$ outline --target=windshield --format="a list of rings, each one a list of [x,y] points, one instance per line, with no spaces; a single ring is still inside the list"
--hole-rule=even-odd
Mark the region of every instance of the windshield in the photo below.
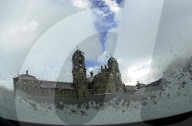
[[[5,119],[31,123],[58,125],[100,125],[123,124],[139,122],[169,117],[192,111],[191,103],[192,75],[192,22],[191,6],[192,1],[187,0],[122,0],[28,0],[12,1],[8,0],[1,0],[0,3],[0,108],[0,116]]]

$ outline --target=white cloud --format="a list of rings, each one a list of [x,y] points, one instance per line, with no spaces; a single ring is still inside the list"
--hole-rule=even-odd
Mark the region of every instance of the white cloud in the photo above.
[[[9,28],[9,33],[11,34],[26,33],[35,32],[33,31],[37,30],[39,24],[38,23],[35,19],[32,19],[31,21],[24,23],[17,24],[17,23]]]
[[[138,1],[140,0],[135,0],[131,1],[126,1],[123,9],[121,9],[121,19],[119,24],[118,33],[118,38],[117,45],[115,50],[115,54],[114,54],[117,59],[120,59],[119,65],[122,72],[122,76],[124,84],[129,84],[133,85],[136,84],[136,81],[140,81],[142,83],[147,83],[159,79],[159,76],[148,77],[149,72],[152,70],[151,66],[147,68],[146,66],[149,65],[149,62],[152,58],[152,62],[154,60],[153,57],[154,47],[156,43],[157,36],[160,20],[162,9],[164,4],[164,0],[156,1],[150,0],[148,1],[144,0]],[[159,71],[157,75],[161,75]]]
[[[87,0],[72,0],[73,5],[80,8],[85,9],[89,9],[90,7],[91,6],[89,1]],[[116,2],[117,1],[111,0],[102,0],[104,1],[106,5],[108,5],[111,10],[111,11],[116,12],[120,10],[120,8]]]
[[[4,80],[0,79],[0,85],[2,86],[4,86],[8,83]]]
[[[141,59],[140,60],[138,59],[137,61],[135,60],[131,62],[130,63],[130,59],[122,58],[118,58],[117,60],[119,64],[120,72],[121,70],[122,79],[123,83],[125,83],[127,85],[136,85],[138,80],[139,82],[147,84],[147,83],[151,82],[152,76],[149,81],[149,73],[151,69],[151,58]]]
[[[10,89],[13,89],[13,85],[12,76],[10,76],[6,79],[0,79],[0,86],[3,87]]]
[[[127,75],[130,79],[131,77],[131,80],[135,82],[140,80],[140,81],[144,82],[147,81],[150,70],[150,66],[151,62],[149,59],[148,61],[142,62],[140,62],[129,67],[127,71]]]
[[[97,60],[98,62],[102,63],[106,63],[107,59],[108,61],[109,55],[106,51],[104,52],[103,53],[103,54],[98,57]]]
[[[104,0],[106,4],[110,7],[111,11],[116,12],[120,10],[120,8],[118,4],[117,4],[115,0]]]
[[[68,58],[80,42],[84,41],[87,38],[96,34],[96,29],[95,31],[93,24],[92,26],[93,19],[90,11],[83,11],[78,13],[77,13],[66,18],[61,21],[50,28],[46,33],[42,35],[40,39],[35,43],[26,57],[20,72],[21,73],[27,69],[29,69],[30,73],[33,74],[40,79],[47,80],[53,80],[55,81],[60,75],[61,77],[61,71],[65,62],[70,59],[68,59]],[[71,65],[67,64],[66,68],[66,72],[64,72],[63,76],[63,80],[68,81],[66,82],[71,82],[71,73],[72,72],[67,69],[71,69]],[[48,72],[45,75],[45,71],[50,71]],[[83,31],[82,33],[82,29],[84,29]]]
[[[29,47],[33,43],[33,39],[34,39],[38,32],[38,28],[39,24],[35,19],[30,19],[32,20],[23,21],[21,20],[16,23],[14,22],[7,25],[6,29],[3,29],[4,33],[3,31],[1,35],[2,37],[0,38],[1,40],[1,46],[4,48],[10,48],[14,49],[20,47]]]
[[[77,7],[84,9],[89,9],[90,5],[90,2],[87,0],[72,0],[72,3]]]
[[[93,72],[93,75],[95,75],[99,73],[100,70],[101,72],[100,66],[94,66],[96,67],[91,67],[87,69],[87,76],[90,77],[90,72]]]

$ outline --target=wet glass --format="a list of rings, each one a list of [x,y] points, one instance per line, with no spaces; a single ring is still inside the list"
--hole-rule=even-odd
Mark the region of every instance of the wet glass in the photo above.
[[[17,1],[1,0],[0,3],[0,108],[0,116],[6,119],[22,122],[57,125],[97,125],[126,124],[164,118],[192,111],[191,103],[192,75],[192,53],[191,49],[192,45],[192,19],[191,8],[192,2],[189,0],[146,0],[52,0],[41,0]]]

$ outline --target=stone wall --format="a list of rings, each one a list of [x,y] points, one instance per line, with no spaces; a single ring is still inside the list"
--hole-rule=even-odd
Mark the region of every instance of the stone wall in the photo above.
[[[63,97],[69,99],[77,99],[77,94],[76,90],[68,90],[64,89],[48,88],[44,88],[40,86],[41,81],[37,80],[31,80],[19,79],[16,81],[14,81],[15,90],[19,89],[20,90],[24,91],[26,93],[33,95],[45,95],[49,96],[50,95],[54,95],[59,97]]]

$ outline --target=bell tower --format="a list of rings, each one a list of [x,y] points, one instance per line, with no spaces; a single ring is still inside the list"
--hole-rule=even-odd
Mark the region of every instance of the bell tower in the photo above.
[[[111,87],[111,91],[114,92],[124,92],[124,84],[122,83],[121,76],[117,60],[115,58],[111,57],[108,61],[108,65],[110,73],[109,76],[109,87]]]
[[[72,70],[73,78],[73,82],[74,86],[77,91],[77,97],[80,98],[85,97],[89,95],[88,84],[86,74],[85,59],[84,55],[83,54],[85,53],[81,52],[78,48],[74,53],[72,57],[72,62],[73,66]]]

